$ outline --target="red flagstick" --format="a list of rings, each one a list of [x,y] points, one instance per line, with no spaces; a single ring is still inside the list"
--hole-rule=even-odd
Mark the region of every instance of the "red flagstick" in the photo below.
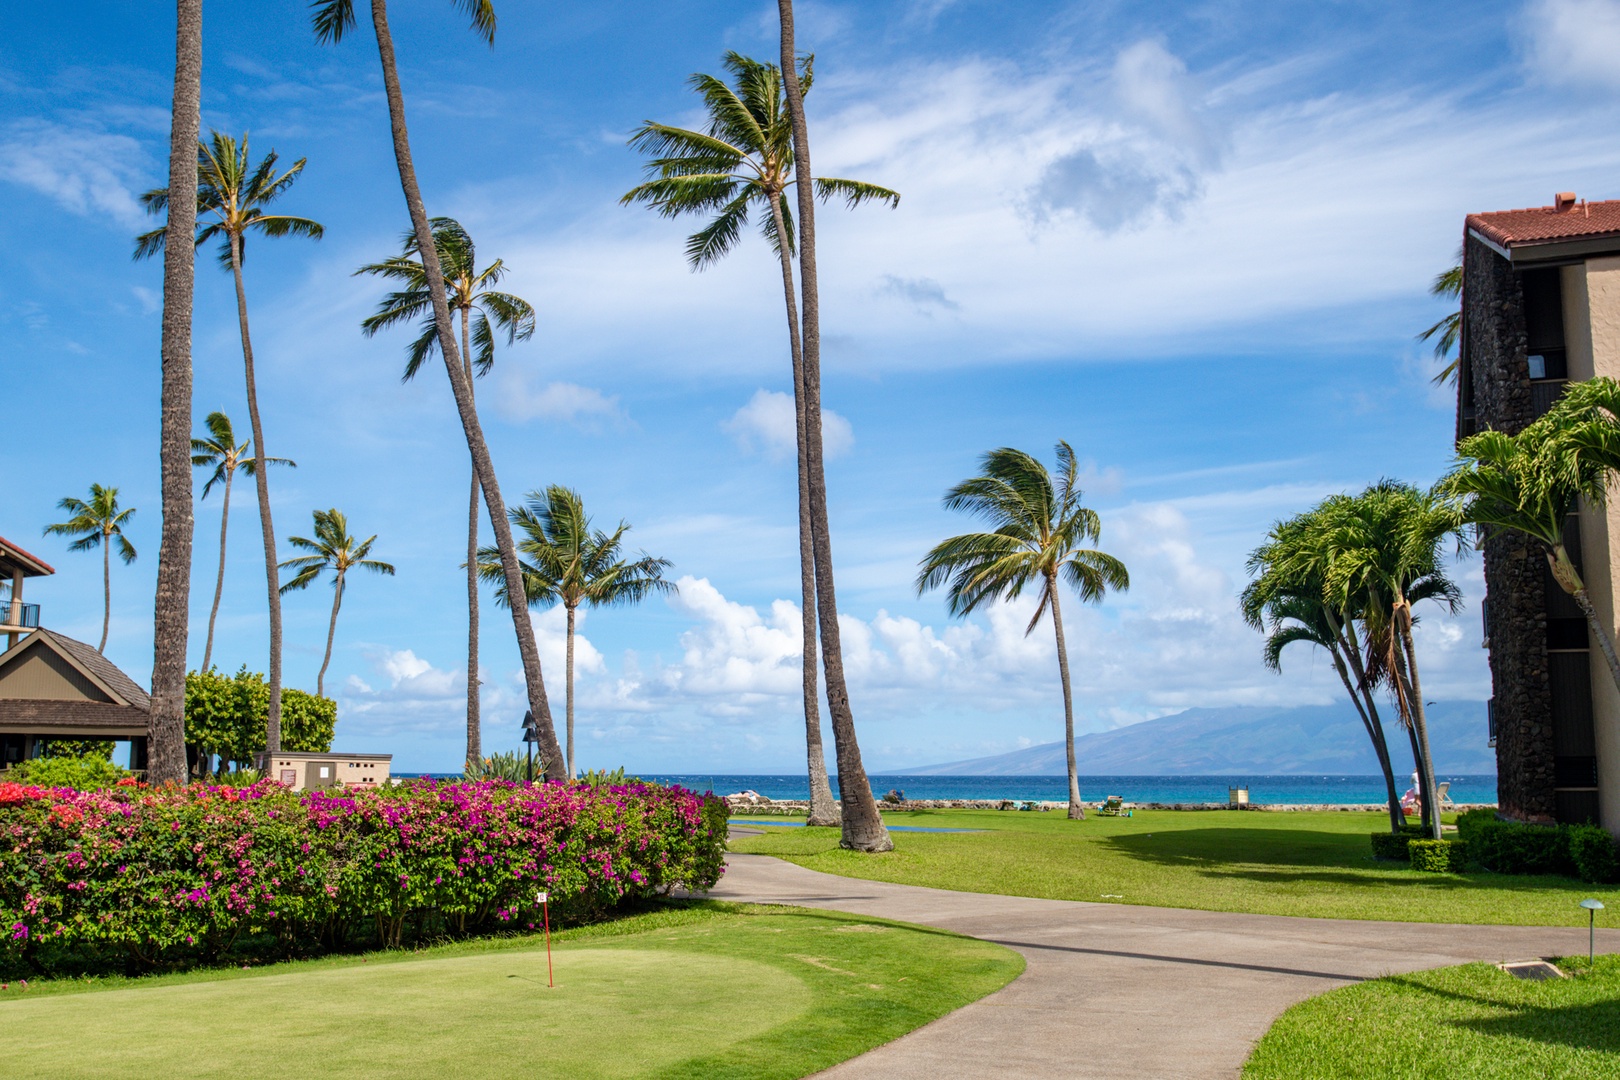
[[[543,921],[546,943],[548,966],[548,987],[554,987],[552,972],[551,950],[549,936],[549,898],[547,892],[539,892],[536,899],[542,904],[543,912]]]

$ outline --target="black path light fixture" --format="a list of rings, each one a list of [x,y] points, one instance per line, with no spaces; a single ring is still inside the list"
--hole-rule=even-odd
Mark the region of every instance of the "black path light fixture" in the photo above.
[[[534,778],[533,747],[539,740],[539,734],[532,710],[527,710],[523,720],[523,734],[522,741],[526,744],[527,762],[527,782],[532,785]]]
[[[1587,910],[1589,915],[1589,965],[1593,963],[1595,939],[1595,914],[1597,910],[1603,910],[1605,905],[1597,899],[1589,898],[1580,902],[1580,907]]]

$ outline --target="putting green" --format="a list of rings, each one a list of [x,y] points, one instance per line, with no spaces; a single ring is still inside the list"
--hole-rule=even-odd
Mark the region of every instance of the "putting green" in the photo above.
[[[545,1074],[584,1077],[656,1075],[697,1052],[713,1053],[793,1017],[808,1007],[810,992],[800,979],[758,961],[639,949],[566,948],[553,955],[557,987],[548,989],[545,951],[513,952],[300,972],[226,982],[207,982],[11,1001],[0,1012],[7,1077],[207,1077],[220,1075],[223,1053],[236,1071],[332,1075],[471,1077]],[[744,1007],[749,1002],[770,1001],[764,1013]],[[658,1032],[657,1038],[634,1038],[636,1032]],[[93,1053],[89,1040],[112,1052]]]

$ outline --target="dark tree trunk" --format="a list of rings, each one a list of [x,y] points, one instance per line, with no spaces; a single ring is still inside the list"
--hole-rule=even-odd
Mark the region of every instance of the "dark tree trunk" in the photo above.
[[[802,656],[802,694],[806,733],[807,763],[810,799],[807,826],[834,826],[839,824],[838,808],[831,794],[820,724],[817,662],[815,578],[812,517],[810,507],[807,461],[805,395],[802,348],[789,241],[779,196],[777,192],[770,202],[778,242],[790,339],[796,422],[799,547],[801,578]]]
[[[200,669],[205,672],[211,670],[211,653],[217,616],[221,601],[225,572],[228,520],[232,483],[234,479],[235,465],[234,461],[227,461],[227,466],[223,496],[219,563],[214,594],[208,626],[204,658]]]
[[[1339,665],[1348,690],[1366,725],[1384,776],[1392,834],[1398,834],[1405,821],[1386,737],[1360,655],[1360,646],[1351,620],[1341,621],[1331,609],[1326,609],[1326,615],[1345,657],[1343,662],[1335,652],[1335,663]],[[1347,663],[1354,676],[1354,686],[1342,668]]]
[[[528,701],[537,722],[547,779],[563,781],[565,767],[548,701],[513,536],[491,458],[474,406],[469,384],[463,375],[444,280],[413,164],[395,55],[387,20],[385,0],[372,0],[371,7],[390,116],[393,145],[403,192],[415,234],[433,307],[438,340],[473,463],[485,500],[503,570],[508,600],[524,671]]]
[[[893,844],[879,812],[862,763],[842,661],[825,484],[820,396],[819,303],[815,241],[813,172],[801,86],[797,75],[792,0],[779,0],[781,66],[786,103],[792,121],[798,209],[802,339],[806,459],[816,581],[817,610],[829,708],[840,781],[843,847],[870,852],[892,851]]]
[[[282,682],[282,614],[276,546],[268,487],[268,473],[263,432],[257,398],[254,356],[250,337],[245,290],[241,266],[241,236],[233,233],[229,238],[245,373],[247,401],[255,455],[254,477],[257,494],[264,552],[269,611],[269,696],[266,752],[273,754],[280,751]]]
[[[469,505],[467,562],[467,586],[469,617],[468,628],[467,683],[467,739],[466,760],[469,765],[481,761],[481,719],[479,665],[479,592],[477,567],[478,511],[481,492],[475,467],[471,477]],[[461,325],[464,369],[470,398],[474,395],[474,379],[470,354],[469,313],[464,307],[461,311]]]
[[[1411,703],[1414,734],[1421,749],[1420,775],[1422,800],[1426,821],[1431,837],[1437,840],[1442,838],[1442,824],[1440,808],[1437,804],[1437,788],[1426,723],[1426,711],[1423,699],[1413,637],[1411,631],[1412,624],[1409,606],[1402,602],[1397,613],[1398,629],[1401,636],[1401,645],[1406,655],[1406,663],[1411,690]]]
[[[162,521],[154,611],[154,654],[147,776],[153,783],[185,782],[184,710],[190,583],[194,521],[191,453],[192,403],[191,331],[194,285],[196,198],[170,198],[165,233],[161,359],[161,418],[160,449]],[[168,191],[176,194],[196,191],[202,52],[202,0],[177,0],[176,62],[172,110]]]

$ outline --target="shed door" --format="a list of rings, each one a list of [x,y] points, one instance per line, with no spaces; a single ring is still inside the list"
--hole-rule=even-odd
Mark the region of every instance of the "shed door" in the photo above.
[[[333,787],[337,782],[337,766],[335,762],[329,761],[310,761],[306,767],[306,787],[311,789]]]

